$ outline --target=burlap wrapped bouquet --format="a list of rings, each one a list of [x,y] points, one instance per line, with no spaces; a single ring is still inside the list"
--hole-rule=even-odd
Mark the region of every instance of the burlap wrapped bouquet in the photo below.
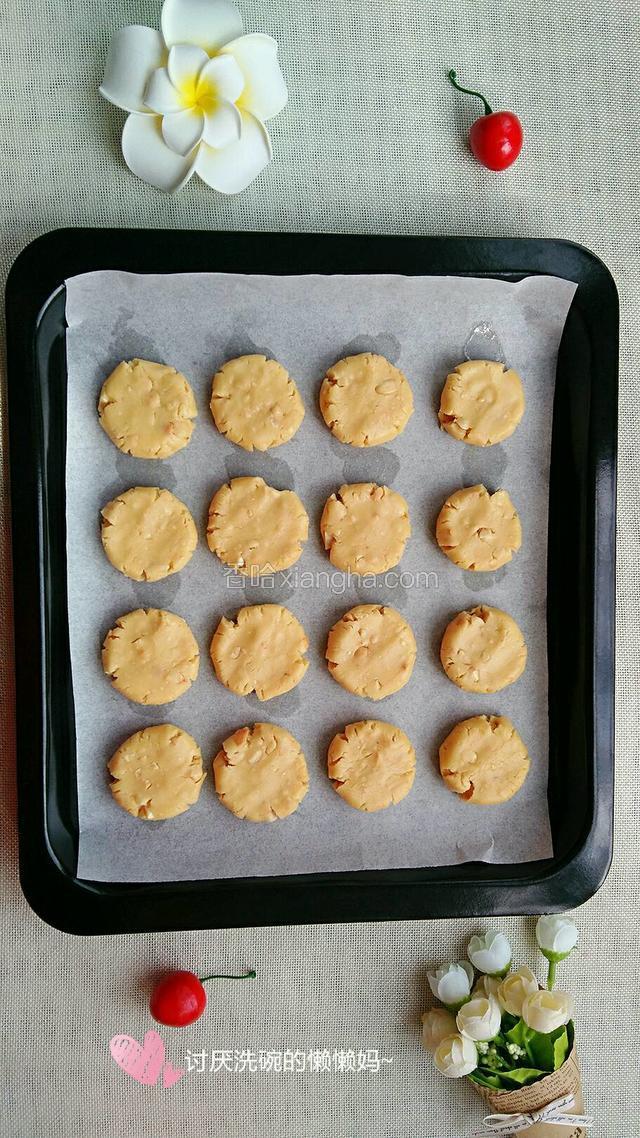
[[[566,992],[553,990],[556,964],[567,957],[577,941],[576,926],[565,917],[542,917],[536,928],[537,941],[548,962],[547,988],[541,987],[536,976],[527,966],[512,970],[511,947],[502,933],[493,931],[470,939],[468,953],[470,961],[447,964],[429,974],[430,987],[443,1006],[433,1008],[423,1015],[423,1043],[433,1054],[436,1068],[448,1078],[467,1077],[489,1108],[481,1128],[473,1131],[474,1138],[515,1134],[526,1131],[529,1138],[585,1138],[593,1119],[583,1113],[583,1099],[575,1046],[572,997]],[[474,985],[475,969],[481,974]]]
[[[474,1083],[475,1088],[488,1105],[491,1113],[485,1116],[484,1127],[478,1134],[495,1135],[507,1135],[527,1130],[527,1138],[587,1138],[587,1129],[592,1120],[583,1114],[584,1108],[579,1068],[575,1048],[573,1046],[568,1057],[558,1070],[529,1085],[516,1090],[494,1091]]]

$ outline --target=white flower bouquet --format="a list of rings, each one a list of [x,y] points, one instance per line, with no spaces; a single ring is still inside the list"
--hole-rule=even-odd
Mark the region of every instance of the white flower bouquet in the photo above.
[[[450,1078],[467,1077],[496,1114],[486,1115],[481,1135],[512,1134],[528,1129],[532,1137],[541,1138],[562,1132],[580,1138],[593,1121],[582,1113],[582,1096],[574,1043],[573,1002],[570,993],[554,990],[556,965],[568,956],[577,942],[577,928],[567,917],[540,917],[536,929],[537,944],[548,963],[546,988],[542,988],[533,972],[526,965],[512,970],[511,946],[502,932],[493,931],[471,938],[468,948],[469,960],[442,965],[428,975],[430,987],[442,1006],[432,1008],[422,1016],[423,1045],[432,1053],[437,1071]]]

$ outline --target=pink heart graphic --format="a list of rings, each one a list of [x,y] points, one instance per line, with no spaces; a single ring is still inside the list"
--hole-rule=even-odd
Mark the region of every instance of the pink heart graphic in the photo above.
[[[172,1086],[179,1081],[185,1073],[185,1069],[174,1068],[169,1061],[164,1065],[162,1074],[163,1080],[163,1088],[166,1089]]]
[[[163,1041],[156,1031],[151,1030],[146,1033],[142,1045],[132,1037],[126,1034],[116,1035],[110,1040],[109,1047],[111,1055],[120,1068],[138,1082],[144,1085],[155,1085],[163,1068],[165,1056],[165,1046]]]

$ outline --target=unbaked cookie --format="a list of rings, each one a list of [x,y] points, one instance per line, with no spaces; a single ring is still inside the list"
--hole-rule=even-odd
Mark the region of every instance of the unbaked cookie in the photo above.
[[[471,610],[458,613],[447,626],[441,642],[440,657],[443,668],[450,680],[463,690],[480,693],[494,693],[515,682],[524,670],[527,658],[527,648],[521,631],[514,619],[502,610],[481,604]]]
[[[111,440],[123,452],[139,458],[158,459],[169,457],[187,445],[191,437],[197,412],[193,391],[185,377],[173,367],[145,360],[121,361],[104,383],[99,397],[98,410],[100,423]]]
[[[102,650],[102,666],[116,690],[134,702],[150,705],[160,705],[173,701],[186,692],[197,677],[199,665],[199,652],[197,643],[186,621],[172,612],[156,609],[138,609],[118,618],[114,626],[107,634]]]
[[[291,690],[300,682],[308,667],[308,661],[304,655],[308,647],[308,641],[302,626],[293,614],[283,606],[272,604],[249,606],[240,609],[233,620],[222,618],[213,637],[210,648],[211,659],[218,679],[231,691],[241,696],[255,692],[260,701],[267,700]]]
[[[223,562],[247,576],[264,575],[288,568],[298,560],[302,552],[302,544],[308,536],[308,517],[300,499],[292,490],[279,491],[268,485],[259,477],[244,476],[233,479],[219,488],[210,503],[207,536],[209,547]]]
[[[328,775],[337,793],[350,805],[364,812],[374,812],[398,803],[409,793],[414,781],[416,760],[415,751],[404,732],[389,723],[373,720],[367,720],[349,724],[333,738],[328,751]]]
[[[332,564],[345,571],[361,574],[385,572],[400,562],[411,529],[407,502],[401,495],[385,486],[379,486],[374,483],[357,483],[341,486],[337,493],[330,496],[324,507],[320,524],[322,538]]]
[[[494,570],[509,562],[521,544],[521,529],[520,520],[506,490],[499,490],[491,495],[482,484],[461,489],[452,494],[443,505],[436,523],[436,539],[441,549],[453,563],[466,570],[485,571]]]
[[[529,770],[530,762],[526,747],[510,720],[506,717],[482,715],[470,718],[458,723],[446,738],[439,749],[440,772],[447,787],[467,801],[483,805],[503,803],[513,797],[523,784]]]
[[[214,376],[210,406],[216,428],[231,441],[249,451],[264,451],[287,442],[297,431],[304,417],[304,407],[295,383],[281,364],[262,355],[247,355],[227,361]]]
[[[299,743],[288,731],[271,723],[257,723],[250,727],[243,727],[225,740],[213,763],[215,789],[222,804],[239,818],[257,822],[267,822],[286,817],[295,811],[307,792],[309,783],[306,762]]]
[[[167,819],[183,813],[197,801],[205,777],[200,750],[194,739],[186,732],[171,724],[163,724],[144,728],[127,738],[116,751],[108,764],[108,770],[112,778],[110,788],[115,799],[122,808],[135,817],[150,820]]]
[[[326,656],[330,673],[344,689],[358,695],[379,700],[401,689],[409,681],[415,661],[417,649],[414,635],[409,625],[394,608],[363,603],[351,609],[332,627],[328,637]]]
[[[520,377],[515,371],[498,362],[485,360],[471,360],[460,364],[447,377],[443,388],[438,418],[442,428],[453,437],[472,445],[484,447],[503,441],[513,433],[522,418],[525,406],[524,393]]]
[[[182,569],[190,559],[197,545],[197,532],[194,520],[187,507],[168,490],[155,487],[134,487],[122,493],[102,509],[101,538],[106,555],[113,566],[128,577],[140,581],[156,581]]]
[[[328,369],[320,390],[320,409],[327,426],[340,441],[359,447],[376,446],[392,440],[402,432],[413,411],[413,397],[411,388],[403,373],[382,356],[371,353],[364,353],[344,358]]]

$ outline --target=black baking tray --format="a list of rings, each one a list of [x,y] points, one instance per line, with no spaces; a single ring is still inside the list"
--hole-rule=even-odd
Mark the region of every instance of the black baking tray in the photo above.
[[[615,283],[603,263],[585,248],[560,240],[249,233],[114,229],[62,229],[38,238],[17,257],[7,283],[8,377],[16,646],[17,756],[21,885],[29,902],[42,919],[65,931],[84,934],[566,911],[587,900],[603,883],[612,857],[614,686],[615,506],[617,423],[618,303]],[[105,884],[79,880],[76,875],[78,832],[75,768],[75,738],[67,614],[65,504],[66,367],[65,352],[65,278],[100,268],[135,272],[378,273],[485,276],[514,281],[531,274],[553,274],[579,284],[560,345],[553,412],[548,561],[548,628],[550,749],[548,796],[555,857],[521,865],[466,864],[447,867],[146,884]]]

